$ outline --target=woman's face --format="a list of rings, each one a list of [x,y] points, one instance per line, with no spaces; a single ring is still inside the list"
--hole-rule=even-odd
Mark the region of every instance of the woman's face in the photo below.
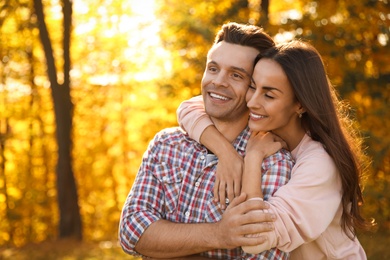
[[[296,132],[301,126],[298,113],[301,111],[299,102],[295,98],[292,88],[285,73],[280,65],[276,62],[270,59],[263,58],[256,64],[253,75],[254,85],[249,88],[246,97],[247,105],[250,111],[249,127],[253,131],[270,131],[284,139]]]

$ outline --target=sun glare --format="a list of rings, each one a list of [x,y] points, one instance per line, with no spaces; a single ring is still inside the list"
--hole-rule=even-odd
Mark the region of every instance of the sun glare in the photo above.
[[[115,41],[115,37],[126,37],[127,41],[127,46],[118,46],[122,51],[122,57],[129,61],[137,63],[137,67],[142,67],[142,71],[137,71],[131,72],[133,80],[140,81],[152,80],[159,77],[163,74],[167,74],[169,60],[169,56],[162,46],[159,34],[161,24],[155,13],[156,4],[154,0],[138,0],[122,1],[120,12],[114,13],[104,6],[98,8],[95,15],[91,14],[92,12],[86,0],[74,1],[75,13],[89,18],[75,24],[75,35],[80,35],[93,34],[93,32],[99,25],[99,35]],[[97,82],[106,82],[115,83],[113,76],[106,80],[102,81],[102,77],[106,77],[108,75],[95,75]]]

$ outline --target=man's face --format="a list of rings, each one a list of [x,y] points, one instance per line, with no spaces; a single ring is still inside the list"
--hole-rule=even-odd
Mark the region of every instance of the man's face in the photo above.
[[[244,117],[248,118],[248,111],[245,99],[247,90],[250,83],[253,70],[253,63],[256,56],[259,52],[255,48],[233,44],[222,41],[211,48],[208,54],[206,67],[202,81],[202,93],[204,101],[206,113],[214,120],[219,120],[225,122],[233,122],[240,118]]]

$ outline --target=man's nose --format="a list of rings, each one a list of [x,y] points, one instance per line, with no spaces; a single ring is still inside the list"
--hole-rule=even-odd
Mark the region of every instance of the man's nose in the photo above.
[[[227,74],[223,72],[220,72],[219,74],[214,77],[213,81],[212,81],[215,86],[223,87],[227,87],[228,85],[228,83]]]

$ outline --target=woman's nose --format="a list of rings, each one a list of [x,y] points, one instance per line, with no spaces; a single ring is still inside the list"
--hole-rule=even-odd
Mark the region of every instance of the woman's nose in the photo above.
[[[258,98],[256,92],[251,94],[248,90],[247,95],[247,99],[246,97],[247,103],[247,107],[250,108],[257,108],[261,106]]]

